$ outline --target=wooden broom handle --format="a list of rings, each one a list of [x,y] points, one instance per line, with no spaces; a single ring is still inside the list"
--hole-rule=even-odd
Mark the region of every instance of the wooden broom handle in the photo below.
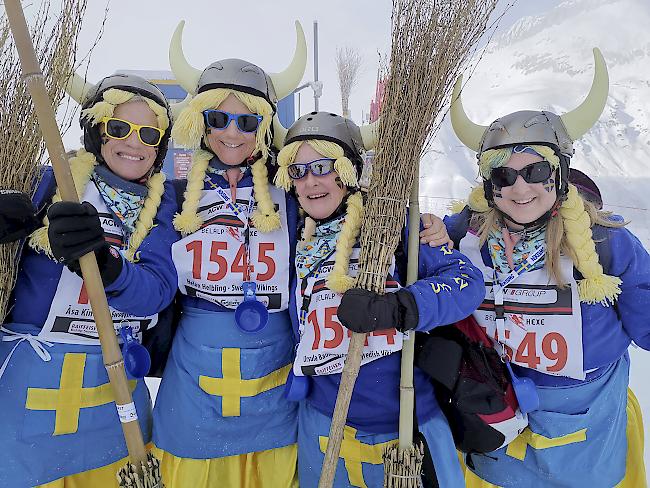
[[[39,66],[29,33],[22,8],[19,0],[5,0],[4,5],[21,63],[24,80],[32,98],[38,121],[54,171],[57,185],[63,200],[79,202],[72,175],[56,120],[54,111],[45,86],[44,76]],[[90,252],[79,259],[81,269],[99,336],[104,361],[118,406],[131,405],[132,400],[121,354],[94,252]],[[141,431],[137,419],[122,423],[127,447],[131,460],[140,474],[142,464],[147,458]]]
[[[321,472],[318,488],[330,488],[333,484],[339,457],[345,424],[353,390],[360,367],[362,355],[366,334],[360,333],[353,333],[344,365],[332,419],[324,461]],[[414,400],[413,375],[414,333],[411,338],[403,343],[400,392],[399,446],[401,450],[411,447],[413,439],[413,404]],[[419,225],[420,217],[418,197],[419,178],[416,170],[411,189],[409,216],[409,235],[408,248],[409,256],[407,272],[407,283],[411,284],[417,280],[419,242]]]
[[[366,336],[366,333],[353,333],[350,342],[341,378],[329,433],[327,447],[319,481],[318,488],[331,488],[333,484],[339,457],[345,424],[352,394],[361,363],[362,354]]]

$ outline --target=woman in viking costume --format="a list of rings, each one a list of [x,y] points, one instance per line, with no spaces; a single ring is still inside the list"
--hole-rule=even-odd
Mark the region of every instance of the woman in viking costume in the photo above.
[[[299,401],[298,463],[300,487],[315,487],[318,483],[343,365],[349,344],[350,331],[368,334],[361,366],[352,397],[334,486],[383,486],[382,451],[398,438],[400,354],[404,331],[426,330],[464,318],[481,302],[484,292],[480,274],[460,253],[447,247],[420,246],[419,281],[402,288],[406,267],[406,236],[401,244],[387,278],[385,296],[352,287],[358,268],[359,238],[364,204],[358,182],[361,172],[363,151],[375,146],[371,126],[360,128],[348,119],[326,112],[315,112],[299,118],[286,134],[286,145],[278,155],[279,168],[275,180],[277,186],[295,193],[306,218],[295,261],[297,280],[292,290],[290,310],[295,333],[298,340],[289,397]],[[415,376],[418,425],[427,442],[440,486],[461,488],[464,484],[449,427],[436,402],[432,387],[425,375],[416,368]]]
[[[629,346],[631,342],[650,350],[650,257],[637,238],[625,229],[621,218],[597,210],[569,181],[569,162],[574,153],[573,143],[595,125],[606,103],[609,77],[600,51],[594,49],[595,73],[590,95],[578,108],[562,116],[546,111],[519,111],[499,118],[486,127],[475,124],[466,116],[459,95],[460,79],[456,86],[451,111],[452,126],[461,141],[476,152],[483,184],[473,189],[464,210],[445,220],[451,237],[460,244],[460,248],[483,272],[487,292],[486,299],[473,316],[492,339],[503,359],[511,365],[515,393],[526,378],[525,396],[530,397],[530,387],[538,407],[527,413],[529,426],[508,445],[486,455],[468,455],[468,486],[538,487],[559,486],[645,486],[641,416],[638,404],[629,388]]]
[[[144,79],[131,75],[111,75],[93,86],[87,85],[76,75],[68,90],[82,106],[81,118],[84,146],[70,158],[71,169],[81,204],[61,201],[50,166],[46,168],[33,199],[33,212],[26,211],[30,206],[26,196],[13,197],[23,210],[20,220],[27,232],[21,232],[15,215],[10,215],[15,230],[11,238],[21,238],[36,227],[23,249],[9,315],[1,328],[0,357],[0,395],[3,401],[0,422],[0,447],[5,458],[0,466],[0,486],[33,486],[43,484],[48,487],[117,486],[116,474],[128,452],[102,357],[97,332],[79,270],[78,257],[94,250],[116,328],[128,327],[134,336],[156,325],[158,312],[168,305],[176,292],[176,276],[171,258],[171,244],[179,237],[171,223],[177,207],[174,199],[164,195],[164,175],[160,172],[171,131],[169,106],[162,92]],[[151,401],[143,380],[131,380],[131,388],[145,442],[151,437]]]
[[[164,481],[167,487],[250,486],[286,487],[296,485],[296,406],[281,396],[293,355],[293,340],[288,312],[291,250],[294,242],[297,217],[296,202],[283,191],[269,185],[268,174],[274,160],[271,129],[277,101],[291,93],[301,81],[306,63],[306,44],[300,24],[296,24],[297,46],[290,67],[278,74],[268,74],[253,63],[235,58],[216,61],[200,72],[186,63],[181,47],[182,22],[175,32],[170,49],[170,64],[178,81],[192,97],[179,114],[172,134],[176,143],[194,149],[192,169],[188,175],[181,211],[173,221],[182,238],[172,248],[181,295],[182,316],[174,339],[154,409],[154,442],[160,453]]]

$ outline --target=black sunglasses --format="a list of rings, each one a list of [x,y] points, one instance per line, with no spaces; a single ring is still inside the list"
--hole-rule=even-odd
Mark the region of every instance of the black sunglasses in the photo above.
[[[548,161],[542,160],[528,165],[519,170],[507,167],[499,167],[492,170],[490,179],[494,185],[501,188],[514,185],[519,175],[529,184],[540,183],[547,181],[551,176],[553,172],[551,165]]]
[[[208,127],[220,130],[226,129],[232,120],[234,120],[239,131],[247,133],[255,132],[264,117],[256,114],[234,114],[219,110],[211,110],[206,110],[203,112],[205,122]]]

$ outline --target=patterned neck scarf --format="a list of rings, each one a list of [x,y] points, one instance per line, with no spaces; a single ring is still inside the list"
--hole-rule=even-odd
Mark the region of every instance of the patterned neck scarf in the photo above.
[[[103,165],[98,165],[95,168],[92,178],[103,200],[111,212],[122,225],[123,230],[125,234],[124,239],[125,247],[128,242],[128,238],[135,231],[135,224],[143,207],[148,191],[147,187],[140,184],[125,180],[116,175]]]
[[[216,155],[211,159],[206,171],[209,173],[214,174],[221,176],[224,176],[229,169],[238,168],[242,173],[246,173],[250,169],[250,165],[246,162],[239,165],[228,165],[220,161]],[[251,163],[255,161],[251,161]]]
[[[545,243],[545,238],[546,226],[542,226],[532,230],[524,230],[519,239],[514,245],[513,254],[513,262],[515,267],[521,264],[527,260],[529,255]],[[488,246],[495,270],[500,273],[507,274],[512,271],[508,263],[506,253],[506,243],[501,229],[494,229],[489,233],[488,240]],[[542,257],[530,270],[542,269],[545,260]],[[517,235],[514,232],[510,235]]]
[[[296,264],[298,276],[302,279],[319,266],[322,260],[328,256],[335,249],[337,241],[345,219],[345,215],[342,216],[317,226],[311,240],[305,245],[303,249],[297,251],[296,258]]]

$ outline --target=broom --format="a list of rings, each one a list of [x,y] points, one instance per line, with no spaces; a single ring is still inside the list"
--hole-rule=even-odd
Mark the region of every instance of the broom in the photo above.
[[[11,36],[7,19],[4,15],[0,21],[0,71],[3,75],[0,79],[0,157],[0,188],[17,190],[30,195],[38,183],[38,166],[44,158],[45,148],[28,92],[21,78],[21,67]],[[72,70],[76,48],[76,43],[86,5],[85,0],[63,0],[60,11],[52,13],[49,2],[44,2],[35,14],[32,31],[39,64],[45,66],[45,80],[47,92],[55,107],[59,105],[64,95],[63,87]],[[8,302],[15,282],[21,243],[0,244],[0,324],[6,319]],[[72,119],[66,112],[63,125],[68,127]],[[55,17],[59,20],[50,26],[48,20]]]
[[[94,253],[89,253],[79,259],[81,268],[99,335],[104,361],[115,396],[117,407],[124,433],[127,447],[131,461],[118,474],[119,485],[125,487],[150,488],[162,488],[158,461],[151,454],[146,452],[135,409],[129,389],[122,356],[119,348],[99,271]],[[58,187],[63,200],[78,202],[78,198],[57,124],[54,112],[27,27],[20,0],[5,0],[5,8],[22,67],[23,77],[32,99],[41,131],[52,163]]]
[[[386,276],[401,235],[409,190],[413,207],[410,212],[408,282],[413,282],[417,277],[417,254],[419,227],[419,214],[417,204],[418,164],[430,138],[434,136],[442,121],[445,105],[449,98],[454,84],[474,46],[486,29],[489,16],[496,6],[498,0],[470,0],[441,2],[434,0],[393,0],[392,19],[392,41],[389,74],[378,130],[378,143],[361,233],[360,269],[355,286],[379,293],[384,293]],[[389,449],[385,456],[385,487],[418,487],[423,446],[413,446],[413,413],[414,407],[413,372],[413,344],[410,338],[404,341],[402,353],[402,378],[400,388],[400,414],[399,445]],[[319,488],[331,487],[334,479],[349,402],[358,373],[365,336],[357,333],[352,336],[337,398]]]

